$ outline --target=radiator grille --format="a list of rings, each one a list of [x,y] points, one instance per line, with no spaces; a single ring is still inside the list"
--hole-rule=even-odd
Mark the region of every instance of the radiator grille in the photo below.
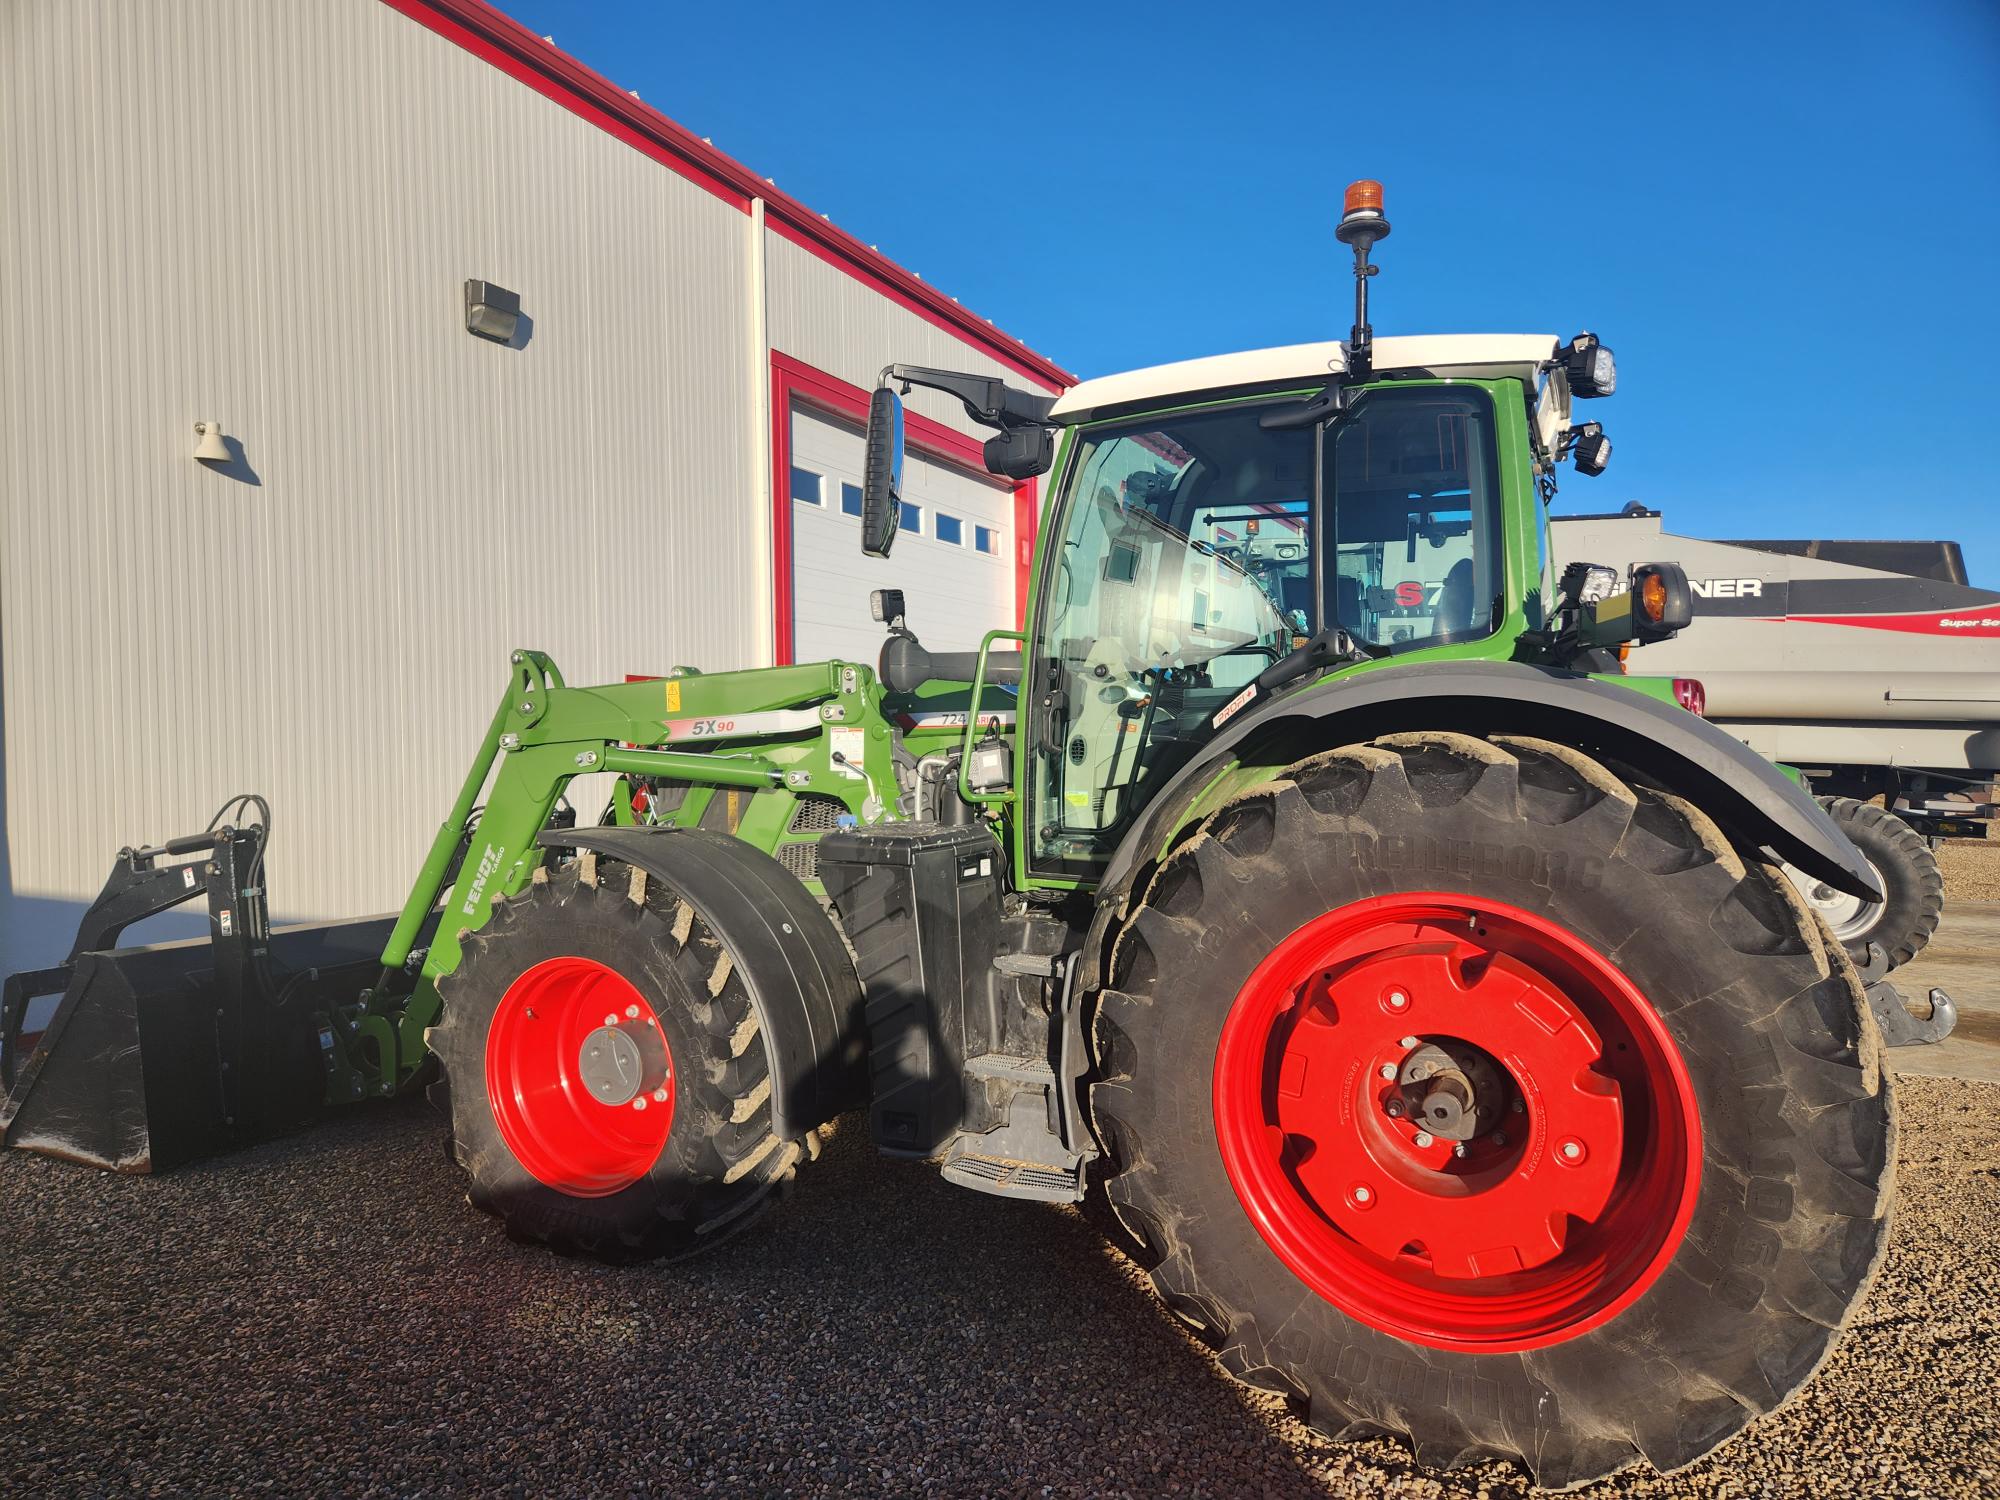
[[[788,831],[795,834],[828,832],[836,828],[838,817],[848,809],[840,799],[828,795],[807,793],[799,797]]]
[[[819,854],[817,841],[781,843],[776,850],[778,861],[800,881],[814,881],[818,879]]]

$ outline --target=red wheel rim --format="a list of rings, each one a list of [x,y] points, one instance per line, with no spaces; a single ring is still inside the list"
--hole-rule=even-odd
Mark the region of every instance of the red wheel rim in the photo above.
[[[573,956],[545,960],[522,973],[504,993],[489,1029],[485,1054],[486,1086],[500,1134],[523,1168],[541,1183],[576,1197],[601,1197],[620,1191],[643,1177],[664,1150],[673,1122],[675,1087],[671,1056],[654,1010],[625,977],[595,960]]]
[[[1281,942],[1244,983],[1221,1030],[1214,1076],[1214,1105],[1221,1158],[1238,1196],[1264,1241],[1310,1288],[1350,1316],[1396,1337],[1444,1349],[1492,1353],[1546,1347],[1606,1322],[1638,1299],[1673,1257],[1695,1208],[1702,1157],[1698,1110],[1686,1067],[1656,1011],[1611,962],[1560,926],[1515,907],[1462,895],[1417,893],[1369,899],[1313,919]],[[1435,1065],[1438,1044],[1481,1059],[1468,1073],[1450,1072],[1454,1100],[1467,1073],[1486,1081],[1481,1135],[1458,1143],[1429,1136],[1410,1090],[1443,1085],[1407,1077]]]

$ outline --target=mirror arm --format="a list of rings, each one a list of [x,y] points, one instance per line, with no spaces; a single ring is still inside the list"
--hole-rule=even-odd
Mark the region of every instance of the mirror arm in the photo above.
[[[982,424],[1002,429],[1045,424],[1057,398],[1020,390],[996,378],[894,363],[882,370],[880,385],[899,384],[906,395],[912,386],[924,386],[959,398],[971,419]]]

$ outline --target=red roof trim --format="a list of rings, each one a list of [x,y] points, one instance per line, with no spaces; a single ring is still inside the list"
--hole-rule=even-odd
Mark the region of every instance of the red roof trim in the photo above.
[[[389,7],[459,45],[745,213],[753,197],[765,200],[767,223],[820,258],[882,292],[902,306],[1051,390],[1076,384],[1075,376],[1006,334],[773,186],[739,163],[481,0],[383,0]]]

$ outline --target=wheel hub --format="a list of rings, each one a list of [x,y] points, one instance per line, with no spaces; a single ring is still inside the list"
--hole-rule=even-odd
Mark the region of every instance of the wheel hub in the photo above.
[[[614,1107],[628,1103],[638,1095],[644,1081],[644,1066],[640,1046],[636,1039],[615,1025],[605,1025],[591,1032],[584,1041],[578,1063],[578,1072],[589,1095],[601,1104]]]
[[[1544,979],[1510,956],[1485,954],[1466,941],[1402,944],[1302,986],[1280,1066],[1275,1112],[1300,1190],[1352,1239],[1383,1257],[1411,1256],[1445,1279],[1471,1279],[1538,1266],[1561,1254],[1571,1217],[1592,1219],[1608,1199],[1621,1156],[1622,1113],[1617,1083],[1591,1069],[1603,1051],[1595,1032]],[[1505,1099],[1501,1070],[1523,1083],[1533,1103],[1511,1139],[1499,1127]],[[1560,1159],[1557,1140],[1591,1141],[1596,1147],[1581,1168]],[[1381,1001],[1392,988],[1409,995],[1407,1008],[1393,1013]],[[1406,1030],[1429,1022],[1438,1032],[1429,1039]]]
[[[1818,913],[1838,940],[1845,944],[1856,943],[1878,924],[1885,909],[1882,903],[1864,902],[1860,897],[1838,890],[1828,883],[1787,864],[1783,871],[1808,905]],[[1878,888],[1886,890],[1887,886],[1878,867],[1864,855],[1864,861]]]
[[[1261,1235],[1311,1288],[1374,1326],[1442,1348],[1532,1348],[1584,1330],[1636,1296],[1667,1261],[1691,1213],[1700,1165],[1698,1121],[1684,1071],[1657,1014],[1609,961],[1545,918],[1459,896],[1381,897],[1330,913],[1295,932],[1251,975],[1225,1023],[1214,1073],[1218,1139],[1232,1182]]]
[[[1510,1096],[1517,1097],[1506,1083],[1502,1067],[1482,1049],[1461,1039],[1437,1038],[1418,1045],[1398,1071],[1399,1093],[1383,1105],[1391,1118],[1415,1120],[1418,1130],[1455,1142],[1467,1142],[1496,1128]]]

